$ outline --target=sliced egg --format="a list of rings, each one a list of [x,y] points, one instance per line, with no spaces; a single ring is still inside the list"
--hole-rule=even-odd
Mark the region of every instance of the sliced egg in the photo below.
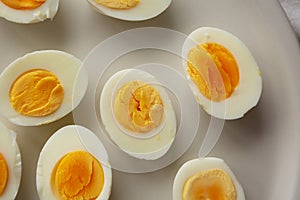
[[[188,200],[211,199],[241,200],[245,200],[245,196],[242,187],[229,167],[222,159],[210,157],[205,157],[207,158],[202,158],[191,160],[187,162],[180,168],[175,177],[173,185],[173,200]]]
[[[115,18],[123,20],[134,21],[140,21],[149,19],[155,17],[160,14],[170,6],[171,0],[87,0],[90,4],[93,7],[99,12],[102,14]]]
[[[1,17],[13,22],[26,24],[30,23],[34,23],[46,20],[47,19],[53,19],[57,12],[59,4],[59,0],[21,0],[23,1],[17,0],[0,0],[0,17]]]
[[[81,101],[85,93],[88,82],[88,78],[86,70],[81,67],[81,61],[70,54],[61,51],[53,50],[46,50],[29,53],[22,57],[17,59],[13,62],[1,73],[0,78],[1,85],[0,86],[0,113],[10,121],[18,125],[27,126],[35,126],[52,122],[61,118],[73,110]]]
[[[22,169],[21,156],[18,145],[16,139],[16,133],[10,130],[0,123],[0,179],[0,200],[15,199],[16,195],[17,195],[20,183]]]
[[[189,83],[195,95],[198,102],[206,112],[215,117],[222,119],[235,119],[243,117],[245,113],[255,106],[256,106],[260,98],[262,90],[262,81],[261,72],[254,58],[249,50],[242,41],[232,34],[220,29],[208,27],[204,27],[196,30],[190,34],[183,46],[183,55],[185,72]]]
[[[36,181],[38,194],[41,200],[60,199],[84,199],[107,200],[109,197],[111,192],[112,178],[112,173],[108,155],[102,143],[93,132],[84,127],[77,125],[69,125],[60,129],[51,136],[44,146],[39,157],[37,167]]]
[[[153,160],[161,157],[166,154],[174,140],[176,129],[176,118],[172,103],[165,89],[156,81],[154,76],[145,71],[137,69],[127,69],[115,73],[106,83],[102,91],[100,101],[100,110],[102,121],[108,134],[114,143],[123,151],[132,156],[140,159]]]

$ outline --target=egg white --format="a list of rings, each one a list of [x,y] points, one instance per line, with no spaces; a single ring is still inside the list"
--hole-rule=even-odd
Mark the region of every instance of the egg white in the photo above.
[[[97,199],[98,200],[106,200],[110,197],[112,182],[112,173],[107,152],[101,141],[98,138],[93,132],[86,128],[78,125],[69,125],[60,129],[53,134],[46,143],[40,153],[37,165],[36,179],[36,183],[38,194],[41,200],[56,199],[52,191],[50,182],[51,178],[52,171],[56,164],[62,157],[71,152],[80,150],[87,151],[93,155],[101,164],[104,172],[104,185],[102,191]]]
[[[152,84],[154,83],[159,84],[152,75],[142,70],[134,69],[128,69],[117,72],[113,75],[106,83],[102,91],[100,99],[100,112],[102,120],[106,130],[113,142],[115,142],[120,148],[122,150],[128,154],[139,159],[154,160],[159,158],[166,154],[173,142],[175,137],[176,129],[176,118],[172,103],[167,94],[162,87],[155,87],[155,85],[151,85],[158,91],[162,99],[164,107],[165,119],[163,127],[157,131],[156,135],[146,138],[140,138],[129,135],[119,128],[118,124],[115,120],[111,104],[113,100],[114,96],[112,95],[116,89],[116,86],[124,84],[124,78],[127,81],[140,80]]]
[[[181,167],[178,171],[175,177],[173,184],[173,200],[182,200],[182,192],[185,181],[192,176],[199,172],[214,169],[219,169],[225,171],[231,178],[233,182],[236,189],[237,195],[237,200],[245,200],[245,197],[243,189],[241,185],[238,181],[234,174],[226,163],[222,159],[213,157],[207,157],[205,158],[199,158],[191,160],[182,165]]]
[[[136,6],[132,8],[123,10],[115,9],[108,8],[97,3],[93,0],[87,0],[90,5],[94,8],[100,13],[111,17],[123,20],[132,21],[141,21],[153,18],[160,14],[165,10],[168,8],[171,3],[172,0],[140,0],[139,4]]]
[[[0,200],[14,199],[17,195],[21,179],[22,167],[21,156],[19,148],[16,139],[16,133],[11,130],[7,129],[1,122],[0,124],[0,151],[4,157],[6,161],[9,173],[8,175],[8,179],[6,187],[3,193],[0,197]]]
[[[61,51],[53,50],[44,50],[42,51],[35,51],[15,60],[1,73],[0,78],[0,114],[7,118],[10,121],[15,124],[25,126],[36,126],[49,123],[59,119],[66,115],[78,106],[84,95],[87,88],[88,80],[87,71],[81,67],[82,62],[80,60],[69,54]],[[21,115],[14,110],[10,103],[9,96],[10,87],[17,78],[23,73],[32,69],[44,69],[50,71],[58,77],[64,89],[64,98],[62,103],[58,110],[49,115],[41,117],[32,117]]]
[[[184,68],[188,82],[198,102],[207,113],[217,118],[230,120],[233,119],[237,119],[243,117],[245,113],[255,106],[256,106],[260,98],[262,91],[262,79],[261,72],[254,58],[249,50],[242,41],[232,34],[220,29],[209,27],[202,27],[192,32],[188,37],[183,46],[182,52],[182,56],[184,59]],[[189,51],[194,47],[203,43],[216,43],[222,45],[230,51],[236,60],[239,70],[240,80],[238,85],[230,97],[223,101],[219,102],[214,102],[203,96],[187,72],[187,59]]]
[[[59,4],[59,0],[46,0],[41,6],[32,10],[19,10],[11,8],[6,5],[0,1],[0,17],[5,18],[6,20],[18,23],[27,24],[31,23],[35,23],[43,21],[47,19],[53,19],[56,14],[58,10]]]

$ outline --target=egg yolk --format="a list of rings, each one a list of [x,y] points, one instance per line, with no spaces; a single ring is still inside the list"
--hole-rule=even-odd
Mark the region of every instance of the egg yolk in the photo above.
[[[138,134],[148,132],[156,128],[161,124],[163,117],[164,113],[163,104],[161,98],[159,94],[152,86],[141,81],[131,81],[121,87],[117,92],[114,99],[114,115],[118,122],[126,129]]]
[[[239,83],[239,69],[236,61],[230,51],[223,46],[219,44],[215,43],[205,43],[197,46],[191,49],[188,55],[188,67],[187,71],[201,93],[207,98],[213,101],[218,102],[230,97]],[[209,57],[206,57],[208,53]],[[205,52],[205,54],[202,53]]]
[[[0,0],[3,3],[9,7],[14,9],[21,10],[32,10],[37,8],[41,6],[46,0]]]
[[[8,169],[7,164],[3,155],[0,152],[0,195],[2,195],[6,187],[8,179]]]
[[[82,151],[75,151],[69,153],[62,158],[56,165],[53,170],[51,179],[51,183],[52,189],[55,195],[59,196],[59,199],[68,200],[78,200],[76,199],[92,200],[96,199],[100,194],[103,188],[104,184],[104,172],[102,167],[99,161],[95,158],[88,152]]]
[[[129,9],[135,7],[139,2],[139,0],[95,0],[95,2],[108,8],[117,9]]]
[[[236,190],[231,178],[227,173],[222,170],[217,169],[213,169],[198,173],[189,178],[185,183],[183,188],[182,195],[182,200],[236,200],[237,198]]]
[[[10,89],[10,95],[9,93],[10,102],[14,109],[19,113],[26,116],[30,116],[34,117],[45,116],[54,113],[60,106],[63,100],[64,95],[64,91],[62,86],[58,78],[54,74],[49,71],[41,69],[35,69],[26,72],[22,74],[15,80]]]

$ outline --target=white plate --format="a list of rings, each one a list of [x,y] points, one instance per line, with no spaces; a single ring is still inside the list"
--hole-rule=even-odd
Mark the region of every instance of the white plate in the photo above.
[[[150,26],[156,26],[168,28],[187,34],[201,26],[211,26],[221,28],[236,35],[249,47],[261,69],[263,77],[263,93],[259,105],[248,113],[243,119],[226,122],[221,138],[213,150],[209,155],[219,157],[225,160],[232,169],[244,188],[248,200],[264,199],[268,200],[299,199],[297,192],[299,188],[300,150],[300,126],[299,119],[300,109],[299,78],[300,70],[299,66],[300,60],[299,44],[278,2],[274,0],[255,0],[251,1],[229,0],[225,1],[213,0],[208,1],[190,0],[186,1],[174,0],[171,5],[163,14],[151,20],[142,22],[129,22],[121,21],[104,16],[91,9],[87,2],[80,0],[61,1],[59,10],[54,20],[32,25],[21,25],[8,22],[3,19],[0,20],[0,67],[1,71],[16,58],[34,50],[47,49],[57,49],[66,51],[82,59],[100,42],[115,34],[132,28]],[[113,170],[113,187],[111,200],[158,199],[164,200],[171,199],[172,183],[175,175],[180,166],[186,161],[196,157],[210,117],[201,111],[200,129],[198,136],[188,151],[178,160],[166,168],[155,172],[143,174],[129,174]],[[38,199],[35,186],[35,174],[37,158],[43,145],[52,133],[64,125],[74,123],[71,114],[57,122],[40,127],[20,127],[12,125],[2,118],[1,119],[7,126],[18,133],[18,140],[23,162],[23,169],[21,185],[17,199]],[[177,63],[176,59],[172,60],[173,56],[168,54],[150,50],[146,50],[135,54],[164,64]],[[130,54],[125,60],[131,58]]]

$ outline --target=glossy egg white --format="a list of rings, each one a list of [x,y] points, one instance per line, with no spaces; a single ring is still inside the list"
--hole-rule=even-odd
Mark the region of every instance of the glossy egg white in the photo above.
[[[141,21],[153,18],[157,16],[167,9],[170,5],[171,4],[171,0],[140,0],[140,2],[134,7],[133,8],[120,10],[121,9],[114,9],[108,8],[99,4],[94,1],[96,0],[87,0],[92,7],[96,9],[99,13],[115,18],[123,20],[132,21]]]
[[[203,27],[198,29],[197,29],[190,34],[183,45],[182,54],[184,68],[188,82],[198,102],[207,113],[217,118],[231,120],[241,118],[252,108],[258,104],[262,91],[262,77],[261,72],[255,60],[250,51],[240,39],[230,33],[220,29],[209,27]],[[230,97],[223,101],[218,102],[214,102],[202,95],[186,70],[187,68],[187,59],[189,51],[196,46],[204,43],[216,43],[222,45],[230,51],[234,57],[238,65],[240,78],[239,83]]]
[[[150,160],[154,160],[159,158],[166,154],[174,141],[176,130],[176,116],[170,99],[164,88],[156,81],[154,76],[145,71],[137,69],[125,69],[127,70],[122,70],[114,74],[106,83],[102,91],[100,101],[100,112],[102,121],[109,136],[114,143],[124,152],[136,158]],[[113,111],[111,106],[114,98],[114,92],[124,84],[134,80],[139,80],[152,85],[159,94],[163,102],[164,108],[164,117],[161,128],[156,129],[156,132],[150,134],[149,137],[142,137],[130,135],[122,130],[115,119]]]
[[[37,51],[27,54],[22,57],[17,59],[7,66],[0,76],[0,114],[15,124],[23,126],[36,126],[49,123],[57,120],[68,114],[79,104],[83,97],[87,88],[88,79],[87,71],[81,67],[82,62],[72,55],[65,52],[54,50],[45,50],[41,51]],[[10,103],[9,96],[9,92],[12,84],[21,74],[32,69],[44,69],[51,72],[57,76],[64,89],[64,98],[62,103],[58,110],[49,115],[41,117],[30,117],[22,115],[16,112]]]
[[[101,141],[98,138],[93,132],[86,128],[78,125],[69,125],[60,129],[53,134],[46,143],[40,153],[37,165],[36,180],[36,184],[39,197],[41,200],[56,199],[52,191],[50,183],[52,171],[58,161],[67,154],[71,152],[80,150],[89,152],[91,154],[101,163],[104,173],[104,185],[102,191],[96,200],[106,200],[110,197],[112,182],[112,173],[107,152]]]
[[[178,171],[175,177],[173,184],[173,200],[182,200],[182,191],[186,180],[190,177],[194,175],[199,172],[214,169],[219,169],[225,171],[231,178],[235,187],[237,195],[237,200],[245,200],[245,197],[243,189],[241,185],[238,181],[234,174],[227,164],[222,159],[213,157],[207,157],[205,158],[200,158],[191,160],[182,165],[180,169]]]
[[[58,10],[59,4],[59,0],[46,0],[40,7],[30,10],[20,10],[11,8],[6,5],[2,2],[0,0],[0,17],[1,17],[13,22],[25,24],[41,22],[47,19],[51,19],[52,20],[56,14]]]
[[[0,124],[0,151],[1,153],[4,157],[5,158],[8,169],[8,179],[5,190],[4,191],[0,196],[0,200],[15,199],[16,195],[17,195],[21,179],[22,167],[21,156],[19,148],[16,139],[16,133],[11,130],[10,130],[1,123]]]

